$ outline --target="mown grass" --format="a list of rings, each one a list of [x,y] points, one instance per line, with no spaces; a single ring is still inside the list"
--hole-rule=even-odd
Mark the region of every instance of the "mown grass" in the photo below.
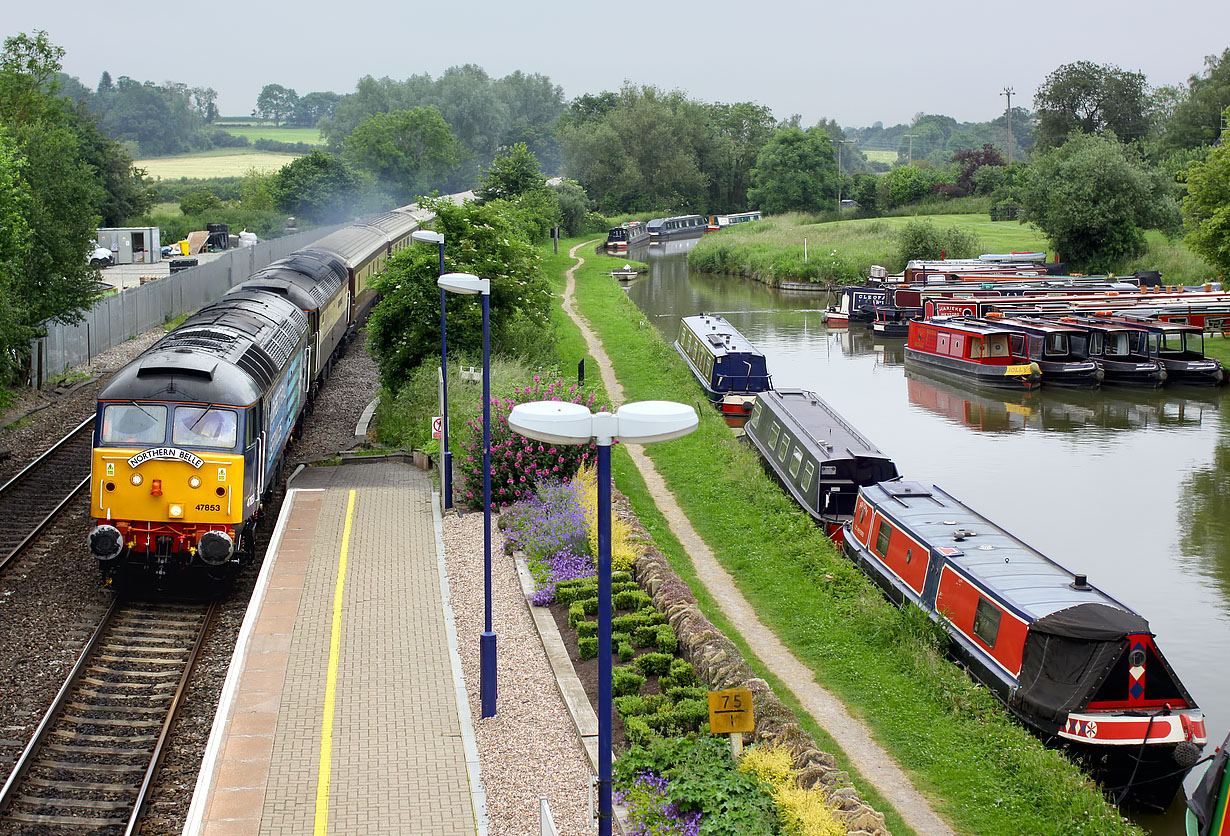
[[[903,216],[815,223],[808,216],[791,213],[736,227],[702,239],[689,254],[689,266],[705,272],[735,274],[774,284],[782,280],[825,282],[855,282],[865,278],[869,265],[878,264],[898,273],[904,266],[905,259],[898,254],[897,231],[915,217]],[[1034,227],[1016,222],[992,222],[986,214],[940,215],[927,215],[926,220],[940,227],[958,227],[977,235],[983,252],[1038,251],[1046,249],[1046,240]]]
[[[894,150],[879,150],[859,149],[869,161],[876,161],[886,163],[892,165],[898,160],[898,152]]]
[[[287,127],[259,126],[237,126],[227,125],[220,128],[233,135],[246,137],[252,142],[261,139],[290,143],[302,142],[313,145],[325,145],[324,139],[317,128]]]
[[[1139,257],[1125,261],[1113,271],[1118,275],[1127,275],[1139,270],[1160,270],[1164,283],[1191,285],[1217,280],[1217,270],[1199,255],[1188,249],[1180,239],[1169,240],[1159,231],[1151,230],[1146,232],[1147,251]]]
[[[243,176],[253,168],[263,172],[276,170],[295,159],[299,155],[254,151],[237,151],[233,149],[215,149],[210,151],[193,154],[137,160],[134,165],[145,170],[150,177],[172,179],[184,177],[194,179]]]
[[[737,442],[715,412],[705,406],[692,379],[677,356],[605,272],[608,265],[594,258],[578,271],[577,291],[580,308],[601,336],[629,400],[674,399],[701,403],[699,430],[683,439],[646,448],[692,522],[736,581],[763,620],[815,673],[819,682],[839,695],[856,716],[861,716],[959,832],[1007,836],[1022,834],[1132,834],[1141,832],[1106,803],[1099,790],[1059,753],[1047,749],[1011,719],[1002,706],[936,649],[933,630],[893,608],[763,473],[752,452]],[[694,581],[690,562],[670,536],[624,456],[616,456],[617,481],[678,571]],[[560,327],[560,351],[565,364],[584,351],[578,336]],[[728,628],[714,604],[695,584],[702,608],[715,623]],[[546,262],[550,270],[566,267],[562,255]]]

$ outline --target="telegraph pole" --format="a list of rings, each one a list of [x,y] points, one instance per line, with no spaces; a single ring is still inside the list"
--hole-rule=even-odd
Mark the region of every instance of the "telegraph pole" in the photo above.
[[[912,142],[913,138],[918,135],[911,134],[903,135],[910,140],[909,145],[908,160],[908,164],[912,165]]]
[[[1012,151],[1013,135],[1011,123],[1011,99],[1014,91],[1012,87],[1007,87],[999,94],[1007,97],[1007,107],[1005,117],[1005,122],[1007,134],[1007,139],[1008,165],[1012,164]]]

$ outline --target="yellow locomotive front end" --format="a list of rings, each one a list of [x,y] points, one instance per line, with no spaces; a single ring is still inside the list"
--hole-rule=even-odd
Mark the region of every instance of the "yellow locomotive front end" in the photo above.
[[[99,428],[92,461],[91,514],[99,522],[89,537],[90,550],[104,568],[123,557],[119,563],[143,562],[162,571],[172,562],[187,566],[197,561],[214,568],[228,563],[235,554],[245,517],[243,411],[210,405],[162,403],[104,403],[100,403]]]

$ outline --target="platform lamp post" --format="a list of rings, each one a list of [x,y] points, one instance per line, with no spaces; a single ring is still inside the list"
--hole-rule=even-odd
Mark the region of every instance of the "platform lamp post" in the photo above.
[[[483,335],[483,458],[484,560],[484,630],[480,639],[480,688],[481,718],[488,718],[496,715],[496,636],[492,624],[491,541],[490,370],[490,328],[489,324],[490,281],[465,273],[447,273],[438,277],[438,286],[444,291],[465,295],[481,295]]]
[[[643,444],[674,439],[692,432],[698,426],[698,417],[693,406],[667,401],[644,401],[624,405],[614,412],[592,413],[582,404],[559,401],[537,401],[515,406],[508,417],[510,428],[527,437],[556,444],[579,445],[594,442],[597,446],[597,465],[598,581],[599,585],[598,654],[598,778],[599,836],[609,836],[612,832],[612,723],[611,478],[611,446],[614,441]]]
[[[453,507],[451,452],[449,445],[449,425],[447,383],[448,368],[447,361],[446,316],[446,288],[440,287],[441,358],[442,444],[442,453],[441,457],[442,475],[443,509],[447,510]],[[442,233],[428,230],[417,230],[411,233],[412,240],[416,242],[438,244],[439,260],[438,276],[444,276],[444,246],[445,238]]]

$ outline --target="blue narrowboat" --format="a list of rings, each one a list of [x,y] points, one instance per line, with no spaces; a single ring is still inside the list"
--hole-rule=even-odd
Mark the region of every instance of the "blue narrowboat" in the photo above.
[[[1200,748],[1207,742],[1204,715],[1160,651],[1145,618],[1036,550],[941,489],[907,481],[891,481],[861,489],[852,518],[843,531],[844,552],[898,604],[915,604],[950,635],[952,653],[1029,728],[1073,752],[1108,790],[1137,807],[1168,807]]]
[[[706,233],[708,226],[707,218],[699,215],[686,215],[667,218],[659,218],[650,220],[647,225],[647,230],[650,243],[660,242],[677,238],[701,237]]]
[[[726,421],[731,427],[743,427],[752,411],[757,393],[771,389],[771,380],[764,355],[720,315],[702,314],[698,316],[683,317],[675,347],[700,383],[711,403],[718,407]]]

